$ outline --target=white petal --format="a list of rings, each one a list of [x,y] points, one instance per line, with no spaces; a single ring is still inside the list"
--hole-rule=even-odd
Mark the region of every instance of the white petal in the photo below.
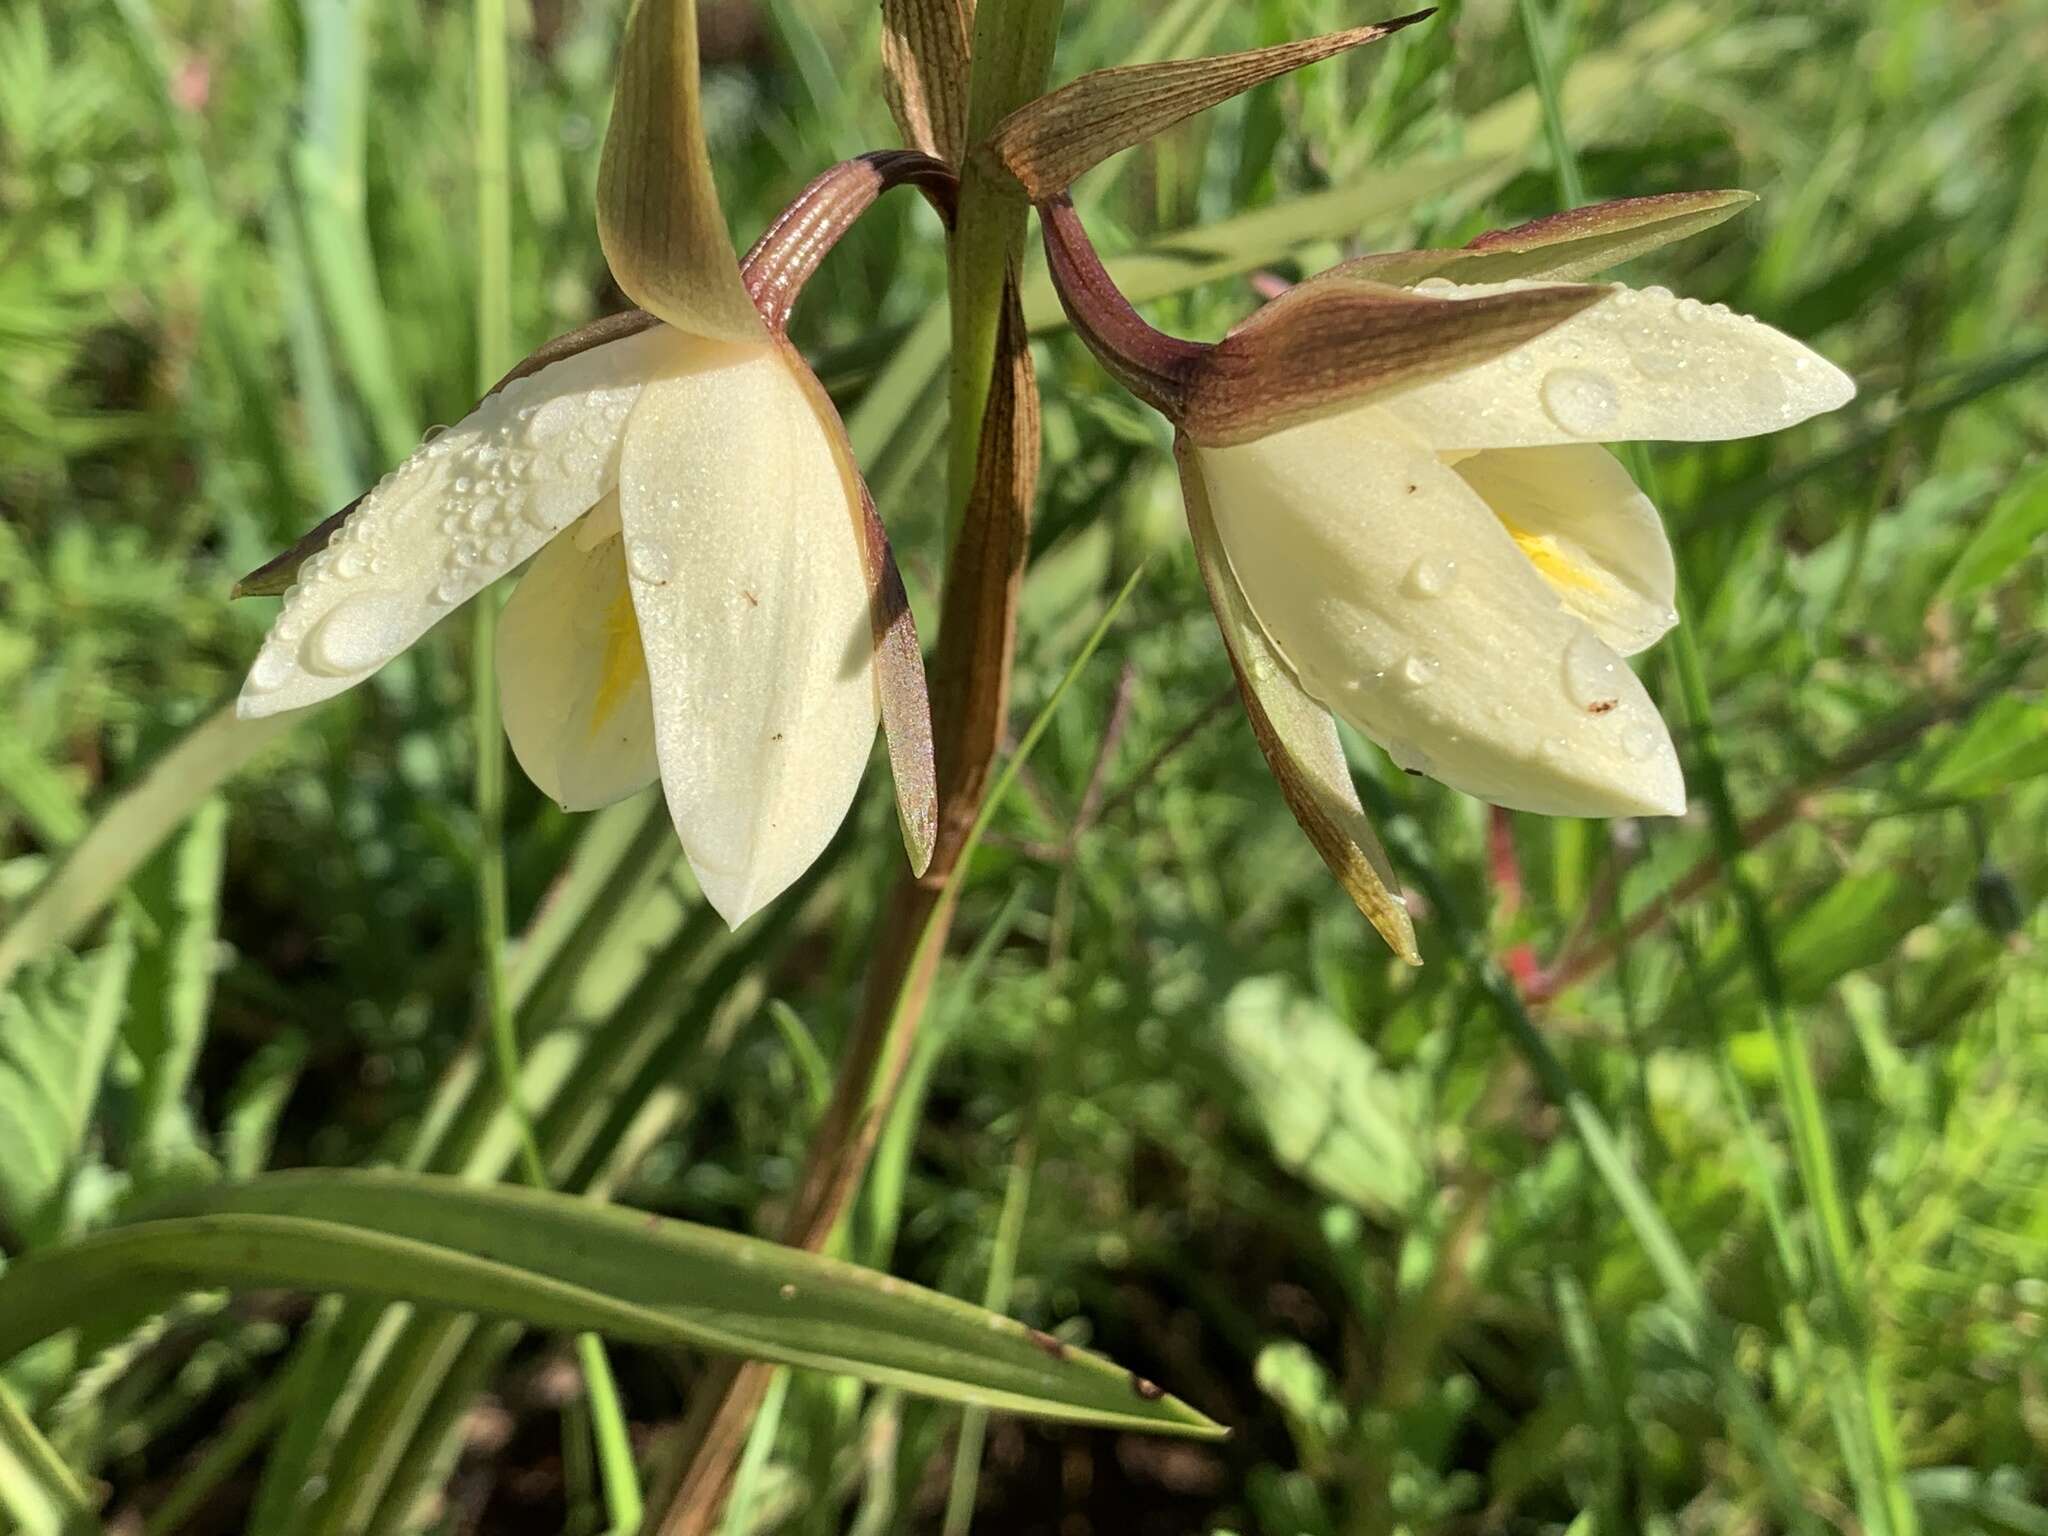
[[[517,759],[535,785],[568,810],[588,810],[612,803],[654,782],[657,772],[651,699],[639,632],[628,583],[615,493],[543,549],[523,575],[501,618],[497,654],[503,723]]]
[[[368,494],[324,551],[305,562],[244,684],[237,711],[247,719],[314,704],[357,684],[402,651],[449,611],[522,561],[616,485],[619,436],[644,380],[700,344],[657,326],[563,360],[505,387],[461,422],[427,441]]]
[[[1547,448],[1486,450],[1458,460],[1455,472],[1486,501],[1566,609],[1585,621],[1606,643],[1625,656],[1647,648],[1676,623],[1675,567],[1668,539],[1655,508],[1609,451],[1594,445]]]
[[[858,492],[844,478],[827,432],[782,354],[770,351],[649,385],[628,426],[621,465],[621,505],[631,586],[650,672],[661,778],[682,845],[707,899],[734,926],[795,880],[822,850],[844,818],[868,758],[879,717],[866,580],[857,530]]]
[[[1580,619],[1566,612],[1492,512],[1457,475],[1386,420],[1376,441],[1350,416],[1315,422],[1242,446],[1200,449],[1201,466],[1223,542],[1250,605],[1307,692],[1377,742],[1404,768],[1426,772],[1457,789],[1512,808],[1559,815],[1679,814],[1685,805],[1681,771],[1662,721],[1632,671]]]
[[[1631,440],[1714,441],[1769,433],[1839,407],[1855,395],[1853,380],[1803,344],[1753,319],[1653,288],[1637,290],[1616,286],[1612,295],[1502,357],[1376,402],[1439,448],[1449,450]],[[1470,298],[1539,285],[1520,281],[1431,288],[1433,297]]]

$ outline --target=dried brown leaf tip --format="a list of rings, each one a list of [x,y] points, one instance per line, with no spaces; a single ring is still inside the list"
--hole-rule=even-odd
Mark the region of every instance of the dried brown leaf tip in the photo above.
[[[1273,78],[1389,36],[1434,14],[1427,9],[1381,23],[1229,55],[1118,67],[1088,73],[1017,111],[998,125],[983,149],[1038,202],[1061,194],[1083,173],[1120,151],[1138,145],[1183,120]]]

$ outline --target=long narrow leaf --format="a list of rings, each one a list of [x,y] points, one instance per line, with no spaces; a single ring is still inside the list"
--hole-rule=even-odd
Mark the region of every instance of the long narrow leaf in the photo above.
[[[205,1287],[284,1287],[341,1291],[474,1311],[658,1346],[688,1346],[851,1375],[922,1395],[1079,1423],[1200,1436],[1218,1435],[1221,1427],[1142,1379],[1096,1355],[1047,1345],[1019,1322],[871,1271],[768,1242],[531,1189],[480,1188],[449,1179],[391,1173],[301,1172],[215,1187],[158,1209],[161,1214],[34,1255],[0,1275],[0,1359],[80,1323]]]

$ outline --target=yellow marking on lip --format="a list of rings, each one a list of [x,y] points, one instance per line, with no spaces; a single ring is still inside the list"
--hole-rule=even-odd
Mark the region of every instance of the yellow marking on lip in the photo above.
[[[604,620],[603,653],[597,690],[591,709],[589,732],[594,737],[636,682],[645,676],[645,665],[639,629],[629,590],[622,582],[611,603]]]
[[[1604,574],[1573,559],[1560,545],[1554,536],[1527,532],[1503,521],[1504,525],[1523,554],[1555,589],[1562,591],[1598,592],[1606,589],[1608,582]]]

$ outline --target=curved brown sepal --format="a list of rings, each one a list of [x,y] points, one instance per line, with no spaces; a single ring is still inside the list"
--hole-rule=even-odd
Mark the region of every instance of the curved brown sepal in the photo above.
[[[875,151],[835,165],[815,178],[758,238],[742,263],[743,281],[756,308],[773,333],[783,332],[800,291],[836,242],[882,193],[898,185],[913,185],[921,192],[950,229],[954,217],[958,187],[957,176],[946,164],[916,150]]]
[[[1304,693],[1250,608],[1223,551],[1192,444],[1177,436],[1175,451],[1195,550],[1253,732],[1291,813],[1357,908],[1405,963],[1421,965],[1412,922],[1392,866],[1358,799],[1336,730],[1329,714]]]
[[[1755,195],[1741,190],[1715,190],[1620,199],[1571,210],[1477,237],[1461,249],[1408,251],[1358,257],[1331,269],[1331,273],[1404,286],[1436,276],[1465,284],[1511,280],[1577,281],[1717,225],[1756,201]]]
[[[1189,379],[1178,422],[1195,441],[1214,446],[1250,441],[1366,401],[1375,394],[1425,381],[1499,356],[1606,297],[1611,290],[1600,286],[1540,287],[1461,300],[1437,298],[1378,283],[1325,275],[1297,286],[1263,307],[1207,352]]]
[[[1228,55],[1123,66],[1090,72],[1024,106],[999,123],[978,154],[986,154],[1021,185],[1036,203],[1061,194],[1083,173],[1122,150],[1136,146],[1185,119],[1275,77],[1384,38],[1435,13],[1432,8],[1377,24]]]
[[[575,355],[641,332],[662,322],[645,310],[634,309],[601,318],[541,344],[486,391],[471,410],[512,383]],[[325,547],[364,499],[360,496],[304,534],[287,549],[239,579],[231,589],[230,598],[280,595],[291,587],[302,564]]]
[[[1140,317],[1109,276],[1070,201],[1062,195],[1038,206],[1040,224],[1054,289],[1076,333],[1117,381],[1141,400],[1175,421],[1185,408],[1190,384],[1210,347],[1159,332]]]

